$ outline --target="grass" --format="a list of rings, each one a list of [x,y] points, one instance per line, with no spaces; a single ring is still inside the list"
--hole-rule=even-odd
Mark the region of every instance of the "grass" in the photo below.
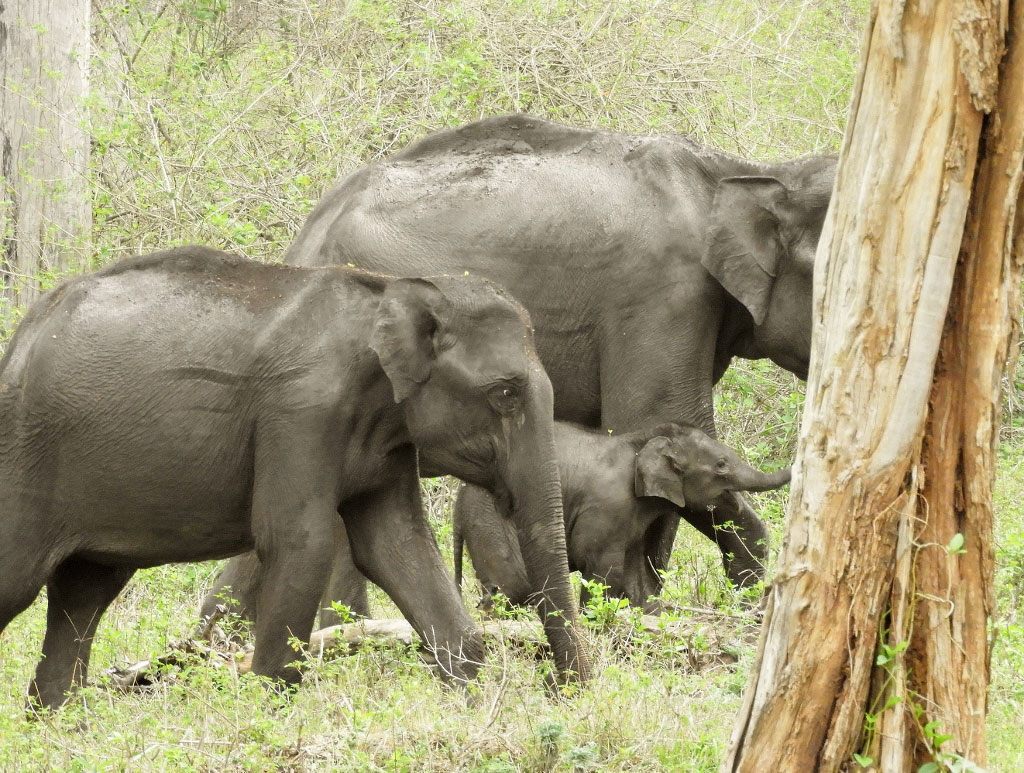
[[[26,768],[98,770],[134,764],[156,770],[336,767],[343,770],[516,770],[665,769],[714,770],[724,750],[729,726],[744,683],[743,670],[725,664],[692,670],[702,652],[730,651],[749,657],[752,623],[723,617],[697,618],[691,637],[670,643],[624,632],[591,631],[599,677],[589,688],[557,700],[548,695],[536,657],[504,646],[492,651],[480,681],[468,693],[443,687],[412,653],[389,646],[367,647],[356,655],[311,664],[304,686],[288,701],[269,695],[254,677],[239,678],[199,665],[144,696],[126,695],[92,686],[64,711],[33,722],[23,718],[23,689],[37,655],[46,611],[41,600],[9,628],[2,643],[3,671],[0,681],[0,760]],[[202,587],[212,578],[213,564],[163,567],[141,572],[104,619],[95,648],[94,675],[108,666],[164,652],[173,640],[190,633]],[[669,580],[672,599],[693,605],[708,603],[707,593],[731,603],[710,550],[695,550],[678,563]],[[378,596],[373,603],[379,614],[394,615],[389,603]]]
[[[68,269],[55,266],[39,279],[51,286],[68,270],[98,266],[123,255],[189,242],[208,243],[262,260],[278,259],[324,188],[341,174],[393,151],[428,131],[496,113],[526,111],[565,122],[640,132],[685,132],[710,145],[749,157],[774,159],[836,149],[841,139],[867,1],[763,3],[752,0],[647,0],[369,1],[105,0],[94,3],[92,85],[86,116],[93,142],[90,180],[95,218],[91,242],[69,250]],[[555,699],[546,691],[537,658],[514,647],[494,647],[479,682],[467,692],[444,689],[411,652],[384,645],[308,664],[307,679],[291,699],[276,698],[256,680],[198,664],[174,674],[145,695],[124,695],[103,687],[98,677],[106,668],[161,654],[192,631],[200,599],[218,567],[213,563],[167,566],[140,572],[103,619],[94,649],[91,685],[65,711],[30,722],[24,716],[24,689],[39,653],[46,613],[43,597],[0,636],[0,771],[12,770],[663,770],[714,771],[724,753],[752,657],[756,628],[724,580],[715,548],[684,527],[677,540],[664,596],[674,606],[708,609],[712,614],[680,613],[689,634],[675,642],[636,634],[627,620],[611,630],[590,629],[597,677],[587,689]],[[1018,675],[1024,671],[1024,510],[1024,369],[1010,380],[997,483],[997,613],[989,712],[990,770],[1024,770],[1024,693]],[[716,411],[724,439],[760,466],[778,466],[793,457],[803,391],[796,379],[763,362],[736,361],[717,393]],[[425,483],[432,524],[450,561],[450,484]],[[756,496],[776,551],[783,532],[786,492]],[[23,309],[0,306],[0,343],[8,337]],[[390,601],[377,592],[372,607],[382,617],[396,614]]]
[[[271,769],[532,771],[537,770],[716,770],[725,748],[752,658],[756,623],[737,613],[740,600],[726,587],[715,551],[703,540],[684,529],[676,546],[664,596],[670,603],[727,614],[676,614],[688,622],[688,635],[676,641],[636,634],[626,620],[613,629],[587,631],[596,654],[595,679],[588,688],[555,700],[546,690],[537,656],[510,646],[493,646],[479,682],[466,692],[444,688],[412,652],[392,646],[366,646],[355,655],[310,662],[304,685],[288,700],[269,694],[254,676],[238,677],[201,663],[176,674],[143,695],[126,695],[98,684],[103,669],[164,653],[193,630],[198,602],[217,567],[215,563],[166,566],[140,572],[104,618],[94,650],[92,684],[63,711],[31,722],[24,715],[24,689],[38,655],[45,619],[43,598],[13,623],[0,640],[0,770],[102,770],[136,768],[151,770],[262,770]],[[1024,484],[1024,448],[1004,443],[996,494],[998,635],[993,653],[989,722],[991,771],[1022,770],[1024,746],[1020,743],[1024,698],[1019,676],[1024,665],[1021,602],[1024,574],[1024,514],[1018,494]],[[449,483],[440,480],[425,483],[433,521],[446,557],[450,561]],[[758,495],[757,507],[771,525],[774,541],[781,537],[786,494]],[[395,616],[394,606],[378,592],[372,602],[377,616]],[[721,652],[738,656],[738,663],[718,663]]]

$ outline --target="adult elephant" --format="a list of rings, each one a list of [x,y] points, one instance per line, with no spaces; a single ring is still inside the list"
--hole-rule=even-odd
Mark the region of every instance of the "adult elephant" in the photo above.
[[[733,357],[767,358],[805,379],[810,353],[813,258],[834,180],[835,157],[813,156],[773,165],[743,160],[699,146],[683,136],[645,136],[577,129],[526,115],[492,118],[430,135],[394,156],[355,171],[323,195],[285,257],[293,265],[347,264],[405,276],[439,271],[480,275],[502,284],[531,312],[538,351],[555,389],[555,418],[622,432],[673,421],[695,425],[714,436],[712,390]],[[717,541],[729,579],[742,586],[763,576],[767,530],[741,496],[728,493],[712,509],[684,509],[683,516],[701,532]],[[645,538],[649,593],[658,594],[679,519],[674,515],[655,521]],[[351,575],[334,584],[344,599],[356,596]],[[244,575],[240,560],[227,569],[238,580]]]
[[[289,637],[307,640],[330,569],[333,529],[341,513],[357,568],[388,592],[431,649],[443,673],[459,680],[471,678],[481,666],[481,636],[463,606],[423,514],[418,479],[420,464],[434,474],[454,474],[496,491],[509,501],[558,670],[586,678],[590,665],[572,621],[576,610],[568,575],[553,434],[551,387],[534,350],[528,314],[503,291],[479,278],[394,279],[335,268],[308,270],[243,261],[207,248],[189,247],[132,259],[60,285],[27,313],[0,364],[0,632],[48,586],[46,640],[30,693],[43,707],[59,706],[73,684],[83,682],[96,624],[138,567],[229,556],[256,548],[265,578],[258,598],[254,672],[297,682]]]

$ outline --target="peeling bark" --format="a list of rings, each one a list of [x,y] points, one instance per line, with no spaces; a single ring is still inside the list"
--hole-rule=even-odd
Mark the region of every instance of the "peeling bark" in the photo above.
[[[1021,241],[1019,207],[1024,120],[1018,38],[1024,31],[1023,5],[961,0],[873,5],[858,83],[816,268],[815,335],[803,422],[792,484],[789,525],[770,596],[757,660],[722,771],[829,771],[861,768],[851,757],[858,751],[886,771],[912,770],[937,754],[957,754],[983,765],[985,693],[988,682],[987,620],[992,609],[991,489],[1001,378],[1010,348],[1021,267],[1011,258]],[[922,732],[928,723],[949,740],[935,748],[935,735]],[[964,536],[963,550],[948,550],[956,533]]]

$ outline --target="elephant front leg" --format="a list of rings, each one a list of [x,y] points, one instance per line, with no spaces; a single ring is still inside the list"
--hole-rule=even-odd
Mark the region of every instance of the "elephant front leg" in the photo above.
[[[298,658],[295,641],[304,647],[308,643],[320,599],[323,593],[331,566],[331,520],[335,508],[326,502],[318,506],[314,504],[299,507],[282,505],[276,512],[294,514],[294,520],[282,518],[273,526],[271,535],[257,539],[257,548],[262,564],[262,581],[258,599],[255,629],[255,650],[252,663],[252,672],[291,684],[297,684],[302,678],[298,668],[290,664]]]
[[[439,550],[424,513],[415,468],[415,462],[412,458],[409,472],[383,490],[345,502],[343,513],[356,567],[390,596],[430,650],[446,680],[467,681],[475,676],[482,664],[483,648],[480,633],[465,609],[452,578],[444,567]]]
[[[768,551],[768,530],[753,509],[739,493],[729,492],[716,499],[714,506],[701,511],[689,508],[684,511],[684,517],[702,533],[717,544],[722,554],[722,560],[726,575],[733,584],[739,587],[745,587],[755,584],[765,576]]]
[[[286,433],[267,433],[257,438],[257,453],[252,506],[252,529],[256,555],[261,563],[256,601],[255,648],[252,664],[252,672],[291,684],[299,683],[301,676],[299,670],[290,664],[298,658],[294,640],[305,646],[308,642],[319,603],[328,580],[333,549],[333,529],[337,514],[337,470],[324,461],[331,458],[330,450],[310,439],[316,435],[292,432]]]
[[[255,550],[232,558],[224,568],[207,594],[201,606],[200,616],[205,622],[225,611],[255,623],[257,604],[264,581],[264,568]],[[325,628],[344,622],[332,607],[333,602],[341,602],[357,617],[370,617],[366,578],[354,566],[347,534],[342,519],[337,516],[334,520],[333,539],[334,552],[327,589],[320,603],[320,627]]]
[[[614,321],[605,329],[602,350],[602,370],[601,423],[605,428],[620,433],[672,422],[693,425],[715,438],[712,389],[722,358],[716,364],[716,351],[722,320],[724,298],[721,290],[708,286],[701,269],[695,275],[674,285],[658,288],[661,297],[651,313]],[[763,576],[764,545],[765,527],[742,498],[723,499],[716,515],[686,507],[682,516],[721,548],[728,577],[738,585],[750,584]],[[646,595],[659,595],[663,584],[661,573],[668,568],[679,520],[675,515],[663,515],[649,527],[644,538],[644,591]],[[737,531],[714,528],[728,521],[737,526]]]

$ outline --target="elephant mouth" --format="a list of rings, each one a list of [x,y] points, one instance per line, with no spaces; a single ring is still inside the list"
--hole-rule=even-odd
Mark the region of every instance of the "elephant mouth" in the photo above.
[[[494,494],[497,480],[501,477],[499,469],[498,455],[493,443],[488,438],[474,443],[470,446],[454,450],[450,448],[436,451],[428,447],[419,447],[419,465],[421,477],[438,477],[451,474],[464,482],[483,487]]]

